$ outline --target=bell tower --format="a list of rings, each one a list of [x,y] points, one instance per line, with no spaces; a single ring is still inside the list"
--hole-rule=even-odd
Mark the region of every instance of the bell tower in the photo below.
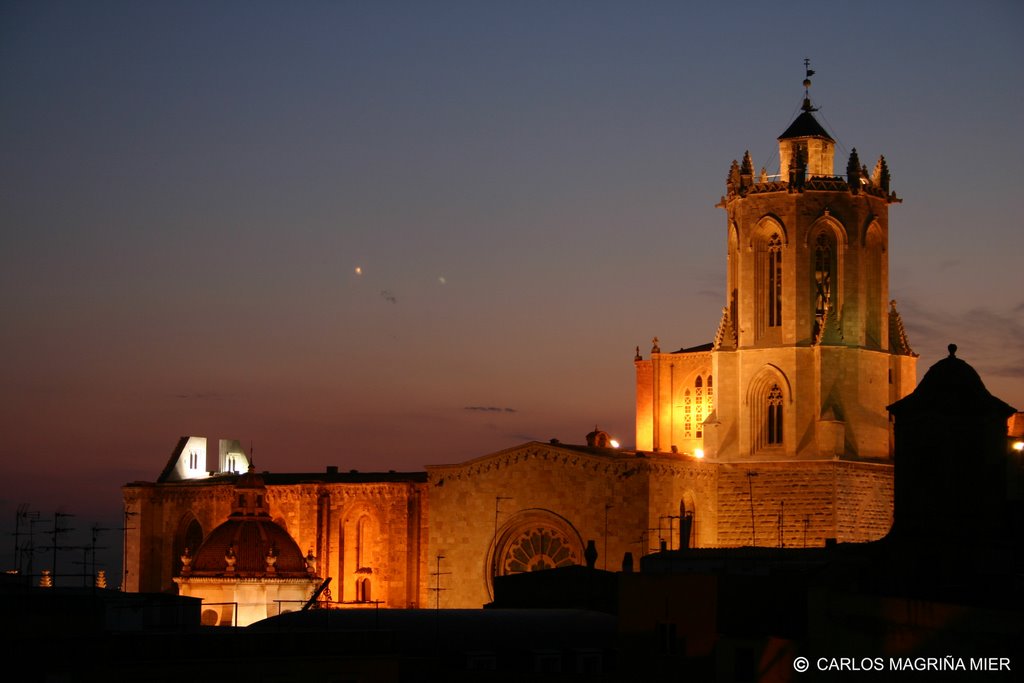
[[[712,345],[666,354],[652,348],[650,362],[637,357],[637,448],[668,451],[666,441],[676,450],[702,453],[715,460],[888,459],[891,455],[891,436],[886,407],[913,389],[917,364],[888,291],[888,207],[901,201],[890,189],[890,174],[883,156],[871,172],[861,164],[856,149],[850,151],[845,174],[835,175],[836,142],[817,120],[809,92],[813,72],[807,67],[801,113],[778,138],[779,169],[757,171],[749,152],[729,167],[725,195],[718,204],[726,213],[727,289],[721,322]],[[713,404],[704,408],[701,425],[675,427],[692,404],[691,377],[679,377],[680,367],[714,389]]]

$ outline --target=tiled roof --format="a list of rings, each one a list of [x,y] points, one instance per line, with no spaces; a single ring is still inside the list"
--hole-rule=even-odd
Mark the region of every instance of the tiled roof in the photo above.
[[[266,516],[234,516],[213,530],[194,555],[191,567],[191,576],[218,576],[226,574],[226,555],[230,546],[233,550],[236,558],[234,575],[242,577],[267,576],[267,556],[272,547],[276,551],[275,575],[284,578],[307,575],[305,559],[297,544],[285,530]]]

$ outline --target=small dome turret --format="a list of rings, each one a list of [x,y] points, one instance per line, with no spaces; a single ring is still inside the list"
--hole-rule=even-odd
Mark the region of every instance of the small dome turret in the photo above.
[[[307,576],[307,563],[297,544],[285,529],[271,519],[263,477],[250,466],[249,471],[239,477],[235,485],[232,512],[228,520],[213,530],[193,554],[190,563],[183,563],[191,576],[218,576],[227,573],[246,578],[271,574],[277,576]]]

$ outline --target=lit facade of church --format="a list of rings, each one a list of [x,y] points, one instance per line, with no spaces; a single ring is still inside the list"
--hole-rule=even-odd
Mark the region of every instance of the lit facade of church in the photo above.
[[[349,607],[376,601],[387,607],[480,607],[492,599],[492,576],[573,564],[597,553],[596,567],[613,569],[652,550],[685,546],[821,546],[829,539],[856,542],[882,538],[892,525],[892,434],[886,408],[915,388],[916,361],[888,291],[888,206],[896,201],[883,157],[870,173],[853,150],[843,175],[834,175],[835,142],[816,120],[808,97],[800,115],[779,138],[780,174],[756,173],[749,153],[730,167],[724,196],[727,288],[722,318],[711,344],[675,352],[662,352],[656,339],[647,359],[636,353],[636,451],[617,450],[597,429],[580,445],[532,442],[457,464],[428,466],[423,473],[263,473],[268,517],[289,534],[314,566],[317,578],[331,578],[331,600]],[[126,589],[162,592],[183,584],[183,563],[232,513],[234,486],[249,461],[235,442],[222,442],[208,460],[205,439],[183,438],[157,482],[134,482],[123,487],[127,525]]]

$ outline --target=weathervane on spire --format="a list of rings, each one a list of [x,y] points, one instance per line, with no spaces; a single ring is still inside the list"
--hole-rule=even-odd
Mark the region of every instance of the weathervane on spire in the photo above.
[[[809,97],[809,88],[811,85],[810,77],[814,75],[815,71],[810,69],[810,62],[809,58],[804,58],[805,74],[805,78],[803,82],[803,85],[805,89],[805,96],[802,108],[804,112],[810,112],[817,111],[817,108],[812,106]]]

